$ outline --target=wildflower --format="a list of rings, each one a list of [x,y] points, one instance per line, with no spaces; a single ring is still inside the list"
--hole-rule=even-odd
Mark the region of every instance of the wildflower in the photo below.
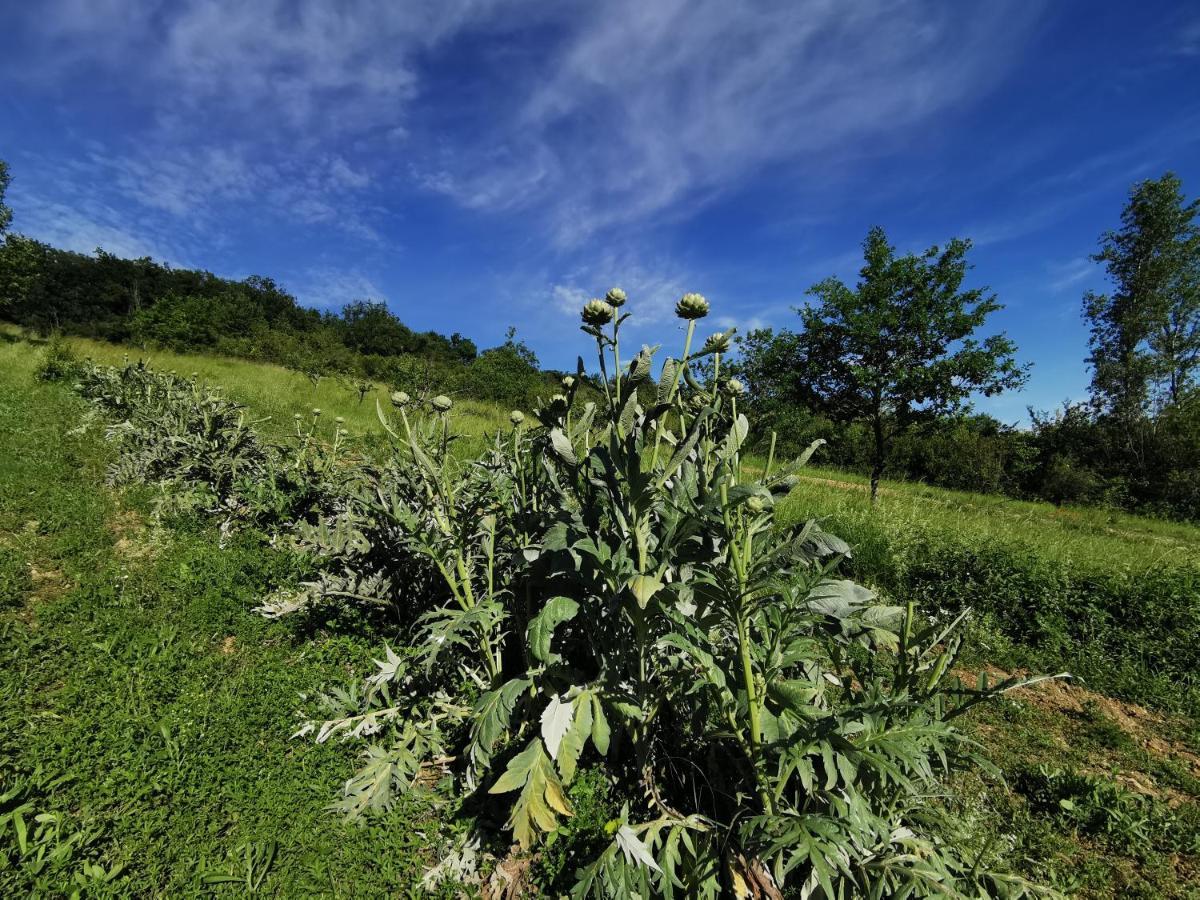
[[[525,418],[524,414],[518,410],[512,410],[509,417],[511,424],[515,427],[521,425]]]
[[[604,300],[592,299],[583,307],[582,318],[585,324],[594,327],[601,327],[611,322],[615,314],[614,308]]]
[[[431,405],[433,409],[440,413],[446,413],[452,408],[452,401],[447,395],[436,395],[431,401]]]
[[[627,300],[627,295],[620,287],[613,287],[607,293],[605,299],[608,304],[615,308],[619,308],[624,305]]]
[[[679,318],[687,320],[695,320],[705,317],[709,311],[709,303],[703,296],[697,293],[685,293],[675,306],[675,313]]]

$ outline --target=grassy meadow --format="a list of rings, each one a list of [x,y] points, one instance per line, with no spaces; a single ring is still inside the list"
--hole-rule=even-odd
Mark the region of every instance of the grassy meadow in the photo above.
[[[251,611],[265,594],[306,577],[306,563],[248,532],[226,541],[211,521],[160,524],[151,516],[151,488],[116,490],[103,486],[108,451],[100,425],[79,429],[86,406],[64,385],[34,379],[40,347],[11,337],[0,346],[0,778],[0,895],[155,897],[261,894],[280,897],[428,896],[419,880],[464,814],[412,799],[364,825],[346,825],[324,808],[353,763],[345,746],[289,741],[302,696],[366,670],[390,635],[323,623],[267,622]],[[976,610],[966,671],[1068,669],[1084,683],[1046,682],[973,713],[968,728],[1000,772],[962,778],[942,801],[971,823],[981,852],[1068,896],[1097,897],[1200,897],[1200,640],[1200,529],[1095,510],[1071,510],[889,482],[874,509],[854,476],[814,468],[784,502],[781,519],[819,518],[855,548],[849,571],[893,597],[911,597],[929,613],[949,617],[968,606]],[[130,351],[160,369],[197,374],[246,405],[270,438],[290,433],[293,413],[319,407],[369,447],[383,441],[371,394],[360,404],[354,390],[330,377],[317,385],[288,370],[239,360]],[[454,424],[474,442],[506,421],[507,411],[455,397]],[[73,339],[79,355],[119,363],[125,348]]]

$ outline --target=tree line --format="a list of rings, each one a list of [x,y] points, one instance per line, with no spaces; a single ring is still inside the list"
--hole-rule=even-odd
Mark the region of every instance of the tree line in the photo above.
[[[1090,398],[1049,411],[1030,410],[1030,427],[1019,428],[973,409],[974,400],[1022,387],[1029,373],[1006,334],[982,335],[1000,300],[988,289],[966,287],[971,241],[958,239],[920,253],[898,253],[882,228],[871,229],[863,244],[863,264],[853,287],[831,277],[811,287],[795,329],[759,329],[739,337],[739,358],[731,367],[749,391],[746,400],[764,425],[759,440],[786,454],[824,437],[823,460],[870,477],[873,498],[884,475],[954,488],[1064,503],[1089,503],[1200,521],[1200,201],[1186,199],[1180,179],[1169,173],[1133,186],[1118,229],[1103,234],[1093,260],[1104,265],[1112,289],[1084,296],[1082,313],[1089,329]],[[64,251],[8,230],[13,213],[3,202],[10,173],[0,160],[0,316],[43,333],[53,330],[181,351],[213,352],[279,363],[318,378],[329,373],[415,391],[430,386],[512,406],[528,406],[557,389],[559,373],[541,372],[536,355],[511,331],[503,345],[480,352],[468,337],[410,330],[382,302],[360,299],[333,313],[305,308],[270,278],[255,276],[238,281],[142,259],[123,259],[99,249],[93,256]]]
[[[255,276],[236,281],[204,271],[173,267],[146,257],[127,260],[99,248],[93,256],[64,250],[8,230],[14,214],[3,201],[11,176],[0,159],[0,316],[43,335],[58,332],[181,352],[206,352],[273,362],[316,377],[338,376],[363,384],[371,381],[416,392],[428,387],[511,405],[526,405],[558,383],[555,377],[540,370],[536,356],[511,330],[504,344],[481,352],[469,337],[411,330],[380,301],[364,299],[348,303],[337,313],[306,308],[270,277]]]
[[[1031,428],[1019,429],[972,409],[972,400],[1021,387],[1030,368],[1016,361],[1017,346],[1004,334],[978,336],[990,315],[1001,307],[995,295],[983,288],[964,289],[971,242],[957,239],[919,254],[898,254],[881,228],[872,229],[863,244],[863,264],[854,288],[833,277],[810,288],[811,303],[797,309],[798,329],[757,330],[741,337],[740,373],[749,390],[749,402],[775,432],[787,451],[820,437],[829,443],[825,457],[837,466],[870,474],[872,498],[884,473],[948,487],[1064,502],[1089,502],[1184,519],[1200,520],[1200,223],[1200,201],[1187,201],[1179,178],[1171,173],[1133,186],[1118,229],[1103,234],[1093,260],[1104,265],[1112,289],[1084,296],[1082,314],[1089,328],[1090,398],[1049,412],[1030,409]]]

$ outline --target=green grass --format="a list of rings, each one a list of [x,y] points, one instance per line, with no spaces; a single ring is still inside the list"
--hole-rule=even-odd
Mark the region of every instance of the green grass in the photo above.
[[[78,835],[61,862],[36,875],[13,865],[20,855],[0,802],[0,896],[66,895],[65,882],[95,865],[84,896],[181,896],[242,892],[247,881],[273,896],[422,896],[418,877],[435,858],[440,836],[457,827],[449,810],[411,802],[363,826],[347,826],[323,810],[354,764],[343,747],[289,741],[301,695],[368,670],[381,638],[265,621],[250,612],[264,593],[301,576],[301,563],[244,534],[223,548],[211,526],[195,521],[167,530],[151,525],[148,491],[118,494],[102,487],[105,450],[98,428],[76,433],[84,406],[63,386],[34,381],[38,348],[12,341],[0,346],[0,692],[0,797],[14,785],[34,812],[62,815],[61,844]],[[892,483],[874,510],[860,491],[820,481],[857,482],[852,476],[815,470],[785,502],[783,517],[818,516],[855,545],[854,570],[896,597],[913,596],[929,611],[972,605],[981,611],[971,662],[1039,667],[1065,662],[1103,691],[1196,713],[1197,530],[1100,511],[1077,511]],[[1200,897],[1197,855],[1176,853],[1171,842],[1199,832],[1200,768],[1183,750],[1200,740],[1194,721],[1156,717],[1136,734],[1089,704],[1076,712],[1016,698],[973,715],[969,727],[1007,776],[1007,783],[972,776],[957,783],[950,802],[1004,864],[1081,897]],[[308,380],[282,369],[237,360],[155,354],[153,366],[203,375],[286,433],[293,409],[312,406]],[[318,404],[364,435],[379,434],[370,399],[360,409],[351,391],[326,380]],[[505,421],[502,410],[459,401],[460,424],[477,436]],[[535,867],[549,881],[575,865],[565,845],[552,847]],[[598,786],[582,804],[599,823],[611,813]],[[80,341],[84,354],[119,362],[122,349]],[[1130,797],[1131,779],[1153,785],[1151,800]],[[204,883],[222,875],[241,879],[238,884]]]
[[[84,406],[62,386],[35,383],[27,345],[0,346],[0,680],[0,796],[14,795],[0,806],[0,896],[67,896],[73,878],[86,880],[85,896],[172,897],[242,893],[247,879],[273,896],[424,896],[416,886],[438,843],[439,819],[428,805],[407,802],[364,827],[346,825],[323,810],[353,764],[345,747],[290,741],[302,695],[366,669],[378,639],[296,632],[294,626],[267,622],[249,611],[267,589],[298,577],[298,563],[247,534],[223,548],[208,524],[164,531],[147,525],[145,498],[103,489],[104,446],[96,431],[73,435]],[[34,842],[34,816],[59,814],[62,828]],[[22,853],[11,810],[24,803],[27,845]],[[37,868],[36,847],[59,848],[62,858]],[[241,884],[220,884],[221,876],[238,878]],[[97,871],[116,876],[107,884]]]
[[[206,383],[221,387],[228,396],[246,405],[261,422],[258,426],[263,435],[279,440],[294,433],[293,415],[299,413],[307,419],[312,408],[320,408],[325,422],[341,415],[351,437],[363,440],[368,446],[377,444],[383,433],[376,413],[376,400],[389,410],[389,389],[379,384],[359,402],[358,394],[348,383],[334,376],[322,378],[316,388],[303,374],[271,364],[217,356],[142,350],[83,338],[70,338],[69,342],[79,355],[107,364],[120,364],[126,356],[133,361],[144,360],[153,368],[189,376],[194,372]],[[463,436],[463,453],[480,450],[485,435],[507,427],[509,411],[492,404],[454,396],[453,419],[457,433]],[[431,395],[443,390],[434,382],[427,386]]]
[[[780,518],[785,521],[816,517],[855,548],[849,571],[893,597],[914,600],[925,612],[950,614],[970,606],[977,616],[975,654],[1001,666],[1070,671],[1093,686],[1122,697],[1200,716],[1200,643],[1195,640],[1195,624],[1200,618],[1200,545],[1159,535],[1069,524],[1040,505],[1003,502],[948,492],[899,488],[883,493],[873,508],[865,492],[826,483],[819,476],[804,480],[781,505]],[[1149,531],[1161,523],[1144,523]]]

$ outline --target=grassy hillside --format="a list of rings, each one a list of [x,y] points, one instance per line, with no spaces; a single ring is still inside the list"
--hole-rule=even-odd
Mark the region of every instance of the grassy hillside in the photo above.
[[[279,366],[234,358],[160,351],[145,351],[82,338],[70,338],[69,342],[79,355],[109,364],[118,364],[127,356],[133,360],[143,359],[154,368],[187,376],[195,372],[203,382],[222,387],[230,397],[246,404],[260,421],[259,430],[278,439],[292,432],[294,414],[299,413],[307,417],[313,408],[320,408],[326,420],[341,415],[351,436],[369,441],[382,435],[376,412],[376,400],[388,407],[388,389],[378,385],[360,400],[357,391],[346,381],[334,376],[325,377],[315,386],[302,374]],[[464,397],[455,397],[455,415],[462,433],[476,437],[507,424],[509,411]],[[432,383],[428,386],[431,393],[440,393],[444,388]],[[465,447],[464,453],[475,448]]]
[[[406,803],[367,829],[344,824],[324,811],[332,787],[352,764],[348,751],[335,744],[298,749],[289,738],[301,696],[370,663],[374,641],[337,634],[307,635],[248,613],[267,588],[294,580],[303,569],[248,534],[223,547],[214,528],[162,529],[150,523],[144,490],[118,494],[102,487],[106,447],[96,431],[75,433],[84,404],[59,387],[37,386],[28,345],[0,346],[0,695],[0,897],[66,897],[70,886],[92,896],[170,897],[244,894],[246,884],[261,884],[273,896],[385,896],[413,885],[434,857],[438,824],[422,805]],[[23,850],[16,833],[27,828]]]
[[[265,593],[304,577],[305,564],[246,533],[228,543],[202,519],[166,527],[152,521],[148,489],[115,491],[102,487],[106,450],[97,427],[79,432],[83,405],[62,385],[34,381],[38,348],[11,341],[0,345],[0,630],[0,686],[7,699],[0,719],[0,822],[0,894],[55,893],[74,878],[89,896],[171,896],[244,892],[248,884],[280,897],[424,896],[419,874],[439,856],[443,834],[466,826],[451,808],[409,802],[364,826],[345,826],[323,808],[353,765],[344,747],[289,742],[301,695],[367,670],[387,635],[324,623],[267,623],[249,611]],[[1040,882],[1082,897],[1192,897],[1200,893],[1200,761],[1196,721],[1113,699],[1112,694],[1196,713],[1195,611],[1200,534],[1182,526],[892,484],[873,510],[851,477],[816,470],[785,500],[785,517],[819,516],[855,546],[854,572],[896,596],[913,596],[930,612],[972,605],[980,610],[969,669],[1073,663],[1092,689],[1050,682],[974,714],[969,727],[1007,779],[965,776],[945,802],[972,824],[985,854]],[[209,378],[285,434],[313,386],[293,373],[241,361],[160,354],[153,364]],[[59,862],[38,865],[15,841],[14,803],[29,820],[43,812],[59,817],[59,832],[41,836],[47,847],[64,846]],[[374,411],[337,383],[322,382],[318,395],[326,416],[340,415],[367,440],[379,439]],[[459,401],[459,423],[477,438],[504,420],[503,410]],[[120,348],[80,343],[94,358],[121,359]]]

